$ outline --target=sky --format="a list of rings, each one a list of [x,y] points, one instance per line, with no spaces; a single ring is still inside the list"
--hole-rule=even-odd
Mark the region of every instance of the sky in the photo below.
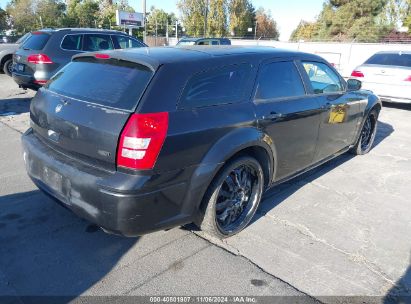
[[[323,4],[325,0],[251,0],[256,9],[260,7],[271,10],[272,15],[277,22],[280,32],[280,40],[287,40],[292,32],[297,26],[302,19],[308,21],[314,21],[320,12]],[[177,0],[147,0],[147,12],[153,4],[157,8],[161,8],[168,12],[175,12],[177,16],[179,14],[176,6]],[[129,0],[129,3],[137,12],[142,11],[142,0]],[[0,0],[0,7],[4,8],[9,0]]]

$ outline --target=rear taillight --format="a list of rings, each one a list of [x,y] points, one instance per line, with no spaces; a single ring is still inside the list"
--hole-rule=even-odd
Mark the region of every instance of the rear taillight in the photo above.
[[[411,82],[411,75],[409,76],[405,79],[403,80],[406,81]]]
[[[159,112],[161,113],[143,114],[133,114],[126,123],[126,125],[121,134],[117,154],[117,166],[139,170],[152,169],[155,164],[166,137],[168,128],[168,112]]]
[[[354,70],[351,75],[353,77],[357,77],[361,78],[365,76],[364,75],[361,71],[355,70]]]
[[[54,63],[52,61],[47,55],[43,54],[33,54],[28,56],[27,60],[29,63],[38,64],[50,64]]]
[[[35,80],[34,83],[37,84],[43,85],[47,83],[47,80]]]

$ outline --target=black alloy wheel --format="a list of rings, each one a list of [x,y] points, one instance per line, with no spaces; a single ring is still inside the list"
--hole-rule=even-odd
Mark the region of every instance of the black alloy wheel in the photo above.
[[[251,220],[255,213],[260,202],[264,186],[264,178],[261,166],[254,158],[244,156],[226,165],[223,171],[216,178],[213,182],[206,196],[208,204],[202,224],[201,229],[206,231],[211,234],[220,238],[231,236],[239,232],[245,228]]]
[[[357,143],[351,151],[353,153],[359,155],[363,155],[368,153],[371,149],[373,145],[376,136],[378,121],[378,113],[376,110],[372,110],[369,114],[365,120]]]

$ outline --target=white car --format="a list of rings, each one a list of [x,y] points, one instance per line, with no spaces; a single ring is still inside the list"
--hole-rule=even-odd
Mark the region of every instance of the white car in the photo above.
[[[375,54],[371,57],[362,65],[358,67],[352,72],[351,77],[355,78],[363,82],[362,88],[368,90],[372,91],[381,98],[382,101],[391,102],[411,103],[411,51],[390,51],[388,52],[380,52]]]

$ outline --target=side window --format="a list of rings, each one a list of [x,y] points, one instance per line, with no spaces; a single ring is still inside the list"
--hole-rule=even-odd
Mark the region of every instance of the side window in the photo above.
[[[82,35],[68,35],[66,36],[65,36],[62,42],[61,47],[62,49],[66,50],[81,51],[82,49]]]
[[[210,41],[208,40],[205,40],[198,42],[198,45],[210,45]]]
[[[124,49],[131,48],[136,48],[144,46],[141,43],[134,39],[124,36],[117,35],[113,35],[112,37],[116,46],[116,48]]]
[[[110,50],[114,49],[113,44],[109,35],[95,34],[85,34],[84,37],[84,51],[93,51],[106,50]]]
[[[343,87],[340,78],[330,67],[323,63],[313,62],[303,62],[304,69],[309,77],[313,90],[315,94],[321,94],[328,93],[339,92],[343,91]]]
[[[219,45],[219,42],[215,40],[213,40],[212,43],[212,45]]]
[[[305,95],[305,89],[299,73],[294,63],[290,61],[286,62],[276,62],[268,64],[262,67],[258,80],[257,89],[255,97],[255,101],[261,101],[279,98],[285,98],[301,96]]]
[[[251,70],[251,66],[248,64],[243,64],[239,65],[233,65],[215,69],[200,73],[191,78],[185,88],[180,103],[180,107],[185,108],[192,108],[217,105],[221,104],[238,103],[243,101],[244,99]]]

